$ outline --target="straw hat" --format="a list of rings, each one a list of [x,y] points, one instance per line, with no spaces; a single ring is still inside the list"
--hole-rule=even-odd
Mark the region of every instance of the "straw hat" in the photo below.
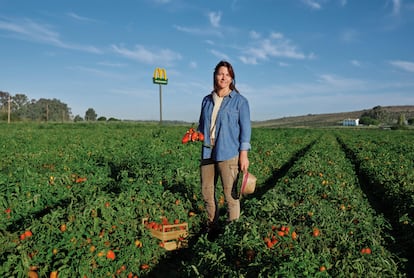
[[[252,194],[255,190],[257,178],[252,174],[246,171],[243,174],[240,191],[241,195],[247,195]]]

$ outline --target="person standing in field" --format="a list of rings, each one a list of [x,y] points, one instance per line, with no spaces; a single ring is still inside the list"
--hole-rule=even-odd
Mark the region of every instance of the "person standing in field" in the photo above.
[[[214,84],[214,90],[202,99],[201,111],[199,120],[198,131],[204,133],[204,142],[202,146],[200,171],[202,192],[202,196],[205,203],[207,214],[207,232],[217,232],[219,228],[218,223],[219,214],[216,195],[216,185],[220,177],[227,206],[228,222],[238,219],[240,215],[240,204],[237,186],[240,172],[247,172],[249,165],[248,153],[251,147],[250,141],[251,137],[251,131],[250,110],[248,100],[240,94],[235,85],[235,74],[232,65],[226,61],[220,61],[215,67],[213,76]]]

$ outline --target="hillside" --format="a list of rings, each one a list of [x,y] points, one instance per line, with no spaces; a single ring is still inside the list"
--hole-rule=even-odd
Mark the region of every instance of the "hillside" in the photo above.
[[[360,118],[364,113],[368,112],[373,109],[366,109],[364,110],[348,112],[333,113],[319,114],[311,114],[299,116],[286,117],[264,121],[253,122],[253,127],[318,127],[337,126],[341,126],[344,119],[351,119]],[[381,106],[381,109],[386,112],[393,121],[396,121],[401,114],[405,115],[406,119],[414,118],[414,105],[405,105],[403,106]]]

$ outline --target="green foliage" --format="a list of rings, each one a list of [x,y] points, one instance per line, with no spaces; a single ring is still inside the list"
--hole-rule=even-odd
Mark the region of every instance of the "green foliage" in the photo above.
[[[74,117],[74,122],[81,122],[85,120],[81,117],[82,116],[77,115]]]
[[[298,277],[400,277],[404,276],[404,246],[412,251],[414,178],[413,173],[414,150],[411,144],[403,144],[413,139],[410,131],[299,129],[254,129],[252,135],[252,151],[249,156],[250,170],[258,179],[256,193],[241,199],[242,214],[239,220],[226,226],[225,204],[220,204],[220,221],[223,225],[223,233],[214,241],[199,233],[205,221],[205,214],[199,181],[200,142],[182,145],[181,138],[189,127],[126,123],[96,124],[83,122],[76,124],[1,124],[0,165],[0,245],[3,251],[0,255],[0,277],[25,277],[30,267],[35,266],[39,277],[46,277],[54,270],[59,271],[59,277],[126,277],[129,273],[142,277]],[[167,252],[142,224],[142,218],[159,219],[161,216],[186,222],[189,226],[188,250]],[[396,252],[389,248],[391,224],[402,231],[405,237],[396,237],[396,241],[403,243]],[[390,212],[388,219],[369,202],[374,195],[379,195]],[[29,229],[34,235],[23,240],[18,237]],[[115,251],[115,261],[105,257],[109,250]],[[363,248],[370,248],[372,254],[361,254]],[[314,237],[314,229],[319,228],[320,234]],[[216,197],[223,197],[219,186]],[[271,245],[265,239],[276,240]]]
[[[380,121],[376,119],[372,118],[369,116],[362,116],[360,119],[360,124],[367,125],[379,125],[380,123]]]
[[[398,119],[398,120],[397,124],[401,126],[406,125],[406,123],[405,114],[401,113]]]
[[[377,106],[364,113],[361,117],[366,117],[377,120],[381,122],[387,122],[388,120],[388,116],[389,116],[386,110],[380,106]]]
[[[68,121],[70,120],[71,112],[70,108],[64,103],[57,99],[49,99],[29,100],[27,96],[23,94],[17,94],[13,96],[8,93],[2,92],[0,90],[0,119],[4,120],[8,118],[9,98],[10,96],[10,115],[11,121],[46,121],[57,122]]]
[[[96,121],[97,117],[97,115],[94,109],[92,108],[88,108],[88,109],[85,113],[85,118],[84,116],[85,121]]]
[[[242,216],[239,220],[227,226],[222,236],[212,243],[201,238],[193,248],[195,255],[192,261],[188,263],[188,276],[209,277],[211,273],[215,277],[324,277],[376,276],[380,273],[382,277],[398,277],[404,275],[398,270],[401,261],[386,249],[386,239],[382,234],[391,227],[384,217],[378,215],[370,205],[365,194],[359,186],[359,182],[351,163],[333,135],[325,132],[322,140],[299,145],[305,152],[300,152],[295,161],[284,176],[277,180],[269,179],[261,182],[257,193],[245,201]],[[283,142],[285,152],[293,151],[292,146],[278,134],[278,142]],[[368,246],[373,253],[369,255],[360,253]],[[297,132],[295,137],[289,137],[289,141],[294,141],[303,134]],[[277,163],[277,157],[283,152],[274,151],[275,155],[272,160]],[[273,156],[272,152],[266,152],[260,157]],[[289,227],[289,231],[279,234],[283,228]],[[267,146],[266,141],[261,141],[260,146]],[[260,187],[269,187],[261,192]],[[315,236],[315,228],[320,232]],[[293,231],[297,236],[293,237]]]
[[[405,125],[401,125],[398,124],[394,125],[390,128],[393,130],[406,130],[409,128]]]
[[[396,125],[393,126],[392,129],[397,130],[401,130],[409,128],[407,126],[407,122],[405,116],[406,115],[402,113],[399,117]]]

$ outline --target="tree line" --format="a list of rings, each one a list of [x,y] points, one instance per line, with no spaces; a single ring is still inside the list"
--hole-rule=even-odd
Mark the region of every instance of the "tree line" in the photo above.
[[[85,113],[84,119],[79,115],[73,116],[71,112],[71,108],[66,104],[57,99],[49,99],[41,98],[37,100],[35,99],[30,99],[24,94],[18,94],[12,95],[7,92],[0,91],[0,121],[5,121],[9,119],[12,121],[28,121],[57,122],[80,121],[87,121],[106,120],[105,116],[98,118],[94,108],[89,108]]]
[[[413,111],[406,111],[406,113],[388,111],[386,108],[380,106],[376,106],[371,109],[363,113],[360,118],[360,123],[366,125],[372,125],[389,124],[397,127],[401,127],[407,125],[414,125],[414,115]]]

